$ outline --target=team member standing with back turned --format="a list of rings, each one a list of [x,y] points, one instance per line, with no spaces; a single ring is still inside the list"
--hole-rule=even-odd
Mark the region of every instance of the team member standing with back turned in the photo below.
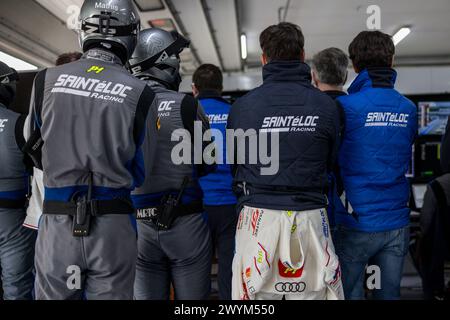
[[[238,163],[234,168],[235,179],[241,211],[237,228],[236,251],[233,263],[233,299],[342,299],[342,289],[339,263],[333,247],[326,213],[327,201],[326,192],[328,171],[332,169],[338,145],[340,124],[338,109],[332,99],[311,85],[311,69],[305,63],[304,38],[300,27],[290,23],[282,23],[269,27],[261,33],[261,40],[264,84],[240,99],[233,105],[228,122],[228,129],[255,130],[260,140],[265,132],[279,133],[279,170],[271,175],[261,173],[262,164]],[[251,148],[245,148],[245,159],[252,159]],[[272,153],[278,151],[273,142],[268,149]]]
[[[174,137],[180,137],[177,132],[184,131],[190,138],[194,139],[194,129],[198,124],[203,132],[209,128],[209,122],[202,108],[193,97],[177,92],[181,81],[179,72],[180,64],[179,55],[190,43],[178,33],[172,33],[156,28],[141,31],[137,48],[130,62],[130,67],[134,74],[156,92],[156,102],[149,112],[157,115],[157,121],[149,120],[146,125],[153,127],[156,121],[158,127],[156,151],[154,149],[154,136],[147,135],[143,147],[146,170],[150,172],[143,185],[133,193],[133,201],[138,211],[138,255],[135,286],[135,298],[139,300],[168,300],[170,296],[170,284],[174,286],[176,300],[206,300],[210,292],[211,246],[209,230],[202,216],[203,209],[202,202],[203,195],[197,179],[213,170],[215,166],[193,165],[193,158],[188,154],[189,163],[175,164],[172,158],[172,152],[179,141],[172,141]],[[147,161],[155,152],[157,156],[156,162]],[[188,138],[188,146],[194,146],[193,142]]]
[[[25,218],[25,210],[27,191],[27,161],[21,149],[25,143],[23,132],[25,117],[9,109],[15,97],[18,73],[0,61],[0,185],[0,267],[1,274],[0,289],[3,288],[3,300],[23,300],[32,298],[33,278],[34,247],[36,236],[36,231],[27,229],[22,226]],[[2,296],[0,291],[0,301]]]
[[[220,141],[223,147],[220,155],[216,154],[222,162],[217,165],[217,171],[199,180],[204,194],[204,203],[213,243],[215,249],[218,257],[218,278],[219,296],[221,300],[231,300],[231,295],[232,263],[234,252],[234,248],[237,219],[236,206],[237,201],[232,189],[232,178],[230,166],[224,162],[226,154],[226,145],[225,141]],[[220,131],[222,135],[220,138],[225,137],[227,120],[231,106],[226,100],[222,98],[223,82],[223,74],[217,66],[210,64],[203,64],[194,72],[192,88],[194,96],[198,99],[210,119],[212,129]]]
[[[42,164],[45,190],[43,216],[40,223],[36,251],[36,299],[66,299],[132,299],[137,251],[136,234],[131,218],[133,211],[130,195],[131,190],[144,181],[144,170],[140,146],[145,130],[144,124],[149,107],[154,99],[154,92],[140,81],[131,76],[123,67],[135,48],[140,22],[137,11],[132,1],[122,0],[85,0],[80,13],[81,26],[80,41],[85,56],[79,61],[40,72],[35,79],[31,109],[33,133],[27,144],[33,146],[42,139],[43,143],[41,160],[38,149],[32,147],[29,151],[33,156],[37,165]]]
[[[345,192],[341,197],[342,202],[336,204],[336,250],[342,265],[343,282],[346,298],[353,300],[365,298],[365,268],[370,262],[380,268],[380,288],[373,290],[374,298],[391,300],[400,298],[400,285],[405,257],[408,252],[409,242],[409,221],[410,211],[408,204],[410,193],[409,183],[406,177],[412,154],[412,148],[417,132],[417,107],[395,89],[397,74],[393,67],[395,46],[390,35],[377,31],[364,31],[359,33],[349,46],[349,52],[354,68],[358,75],[349,88],[349,95],[337,98],[344,110],[346,122],[344,136],[339,154],[339,166]]]

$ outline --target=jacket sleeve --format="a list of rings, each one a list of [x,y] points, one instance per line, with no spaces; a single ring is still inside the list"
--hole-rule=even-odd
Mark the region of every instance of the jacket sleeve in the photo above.
[[[441,151],[441,165],[442,171],[446,173],[450,172],[450,117],[449,117],[445,134],[444,135],[442,142]]]
[[[333,109],[332,116],[329,123],[329,129],[328,134],[329,132],[330,143],[328,163],[328,172],[339,172],[339,170],[336,166],[338,154],[344,128],[343,120],[345,116],[342,106],[339,102],[335,102],[336,105]]]
[[[234,145],[233,149],[227,146],[227,159],[232,160],[232,163],[230,163],[231,173],[233,177],[235,177],[237,172],[237,154],[236,145],[237,147],[236,139],[233,140],[235,141],[231,141]],[[238,108],[238,104],[239,100],[237,100],[232,106],[229,113],[226,129],[232,130],[236,130],[237,129],[235,120],[236,122],[237,115],[236,115]]]
[[[44,142],[42,138],[40,129],[42,124],[41,114],[43,106],[46,72],[48,70],[44,69],[37,74],[34,80],[31,97],[29,114],[24,124],[24,137],[26,141],[21,150],[28,155],[36,168],[42,169],[42,156],[41,152]]]
[[[152,137],[156,137],[156,121],[151,121],[147,116],[154,116],[152,112],[148,111],[155,102],[155,93],[146,85],[142,93],[137,106],[133,131],[133,134],[136,147],[136,152],[132,161],[131,170],[134,180],[134,187],[139,187],[145,182],[145,168],[143,152],[142,151],[142,145],[146,136]],[[149,161],[153,162],[154,153],[150,152],[150,156],[145,161]],[[150,143],[155,147],[156,147],[156,143]]]
[[[200,122],[202,129],[202,135],[210,129],[210,124],[209,119],[203,109],[199,102],[190,95],[186,95],[182,101],[181,108],[181,113],[183,124],[186,130],[188,130],[191,136],[193,146],[195,146],[195,132],[196,122]],[[196,167],[198,176],[201,177],[205,176],[215,171],[217,167],[216,163],[212,164],[208,164],[204,162],[203,155],[206,147],[212,142],[204,141],[202,143],[202,159],[201,164],[197,164]]]

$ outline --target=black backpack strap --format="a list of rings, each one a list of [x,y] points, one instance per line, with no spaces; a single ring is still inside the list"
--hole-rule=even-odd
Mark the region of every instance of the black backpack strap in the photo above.
[[[24,146],[23,145],[22,151],[27,154],[31,158],[33,163],[36,168],[42,169],[42,156],[41,152],[43,145],[43,140],[41,134],[40,128],[42,124],[41,114],[43,105],[45,87],[46,69],[44,69],[37,74],[34,81],[34,95],[32,103],[34,108],[30,112],[31,119],[30,128],[31,134]]]
[[[26,120],[27,116],[25,115],[21,115],[18,119],[16,123],[15,129],[15,133],[16,143],[18,147],[24,154],[23,162],[26,167],[28,173],[32,174],[33,163],[32,159],[29,157],[27,153],[23,152],[23,150],[26,144],[26,141],[24,135],[24,127]]]

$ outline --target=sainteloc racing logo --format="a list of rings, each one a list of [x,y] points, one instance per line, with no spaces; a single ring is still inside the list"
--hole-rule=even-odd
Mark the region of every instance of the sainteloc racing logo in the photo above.
[[[261,133],[280,132],[315,132],[320,118],[317,116],[312,115],[308,116],[285,116],[265,117],[260,131]]]
[[[6,124],[8,121],[8,119],[0,119],[0,132],[3,132],[6,126]]]
[[[369,112],[366,119],[365,127],[378,127],[382,126],[397,127],[407,127],[408,124],[409,114],[400,113],[384,112]]]
[[[51,92],[54,93],[61,93],[102,100],[120,103],[124,103],[124,100],[133,89],[133,88],[124,84],[111,82],[102,80],[66,74],[62,74],[58,78]],[[95,66],[90,69],[89,73],[94,73],[98,74],[104,71],[103,69]]]

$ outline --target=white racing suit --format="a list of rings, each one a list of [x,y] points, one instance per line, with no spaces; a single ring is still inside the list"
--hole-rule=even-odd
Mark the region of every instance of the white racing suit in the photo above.
[[[37,230],[39,226],[39,222],[42,215],[43,207],[44,192],[43,177],[43,172],[35,167],[33,170],[33,177],[31,183],[31,188],[32,192],[31,196],[29,200],[29,203],[26,214],[27,213],[23,226],[32,229]]]
[[[236,242],[236,251],[233,263],[232,299],[237,300],[273,300],[285,298],[287,300],[340,300],[344,299],[341,277],[341,270],[331,237],[329,225],[325,208],[307,211],[287,211],[263,209],[244,207],[241,211],[237,227]]]

